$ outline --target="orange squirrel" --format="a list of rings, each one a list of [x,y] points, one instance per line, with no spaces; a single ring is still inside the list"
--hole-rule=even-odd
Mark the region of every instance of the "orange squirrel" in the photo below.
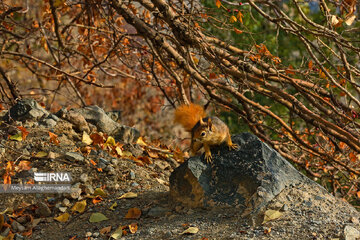
[[[225,142],[230,150],[238,148],[238,145],[232,143],[231,137],[228,126],[221,120],[216,117],[206,117],[205,111],[203,107],[199,105],[192,103],[188,105],[182,105],[176,108],[174,116],[174,121],[181,124],[185,129],[186,131],[191,132],[191,147],[190,145],[191,152],[194,156],[203,146],[205,151],[205,158],[208,163],[211,163],[212,159],[211,151],[210,150],[210,146],[219,145]]]

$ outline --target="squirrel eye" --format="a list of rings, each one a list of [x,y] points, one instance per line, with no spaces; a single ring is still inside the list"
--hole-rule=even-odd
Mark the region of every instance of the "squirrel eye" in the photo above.
[[[205,136],[206,133],[205,132],[201,132],[200,136],[201,134],[201,136]]]

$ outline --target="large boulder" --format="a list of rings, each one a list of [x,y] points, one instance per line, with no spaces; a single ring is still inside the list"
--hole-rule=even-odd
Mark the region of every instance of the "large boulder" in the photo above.
[[[13,119],[17,121],[31,120],[35,120],[36,121],[46,117],[50,114],[47,110],[40,106],[34,99],[29,98],[27,99],[23,99],[18,101],[14,106],[10,108],[8,116],[8,119]]]
[[[211,164],[207,164],[203,156],[197,156],[191,158],[174,170],[170,177],[170,195],[172,199],[190,207],[234,206],[244,211],[254,213],[258,212],[287,186],[294,185],[301,183],[309,183],[319,188],[319,191],[326,191],[322,187],[306,177],[298,171],[278,153],[254,135],[247,133],[243,133],[239,135],[233,136],[232,140],[239,145],[239,149],[230,151],[226,146],[213,147],[211,150],[213,159]]]

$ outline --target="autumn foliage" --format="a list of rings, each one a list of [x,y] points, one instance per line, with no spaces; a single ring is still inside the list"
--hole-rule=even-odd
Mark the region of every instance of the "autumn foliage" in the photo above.
[[[216,0],[204,7],[197,1],[191,1],[137,0],[136,4],[129,1],[96,0],[75,2],[62,0],[30,1],[16,1],[6,0],[0,3],[0,64],[2,105],[10,105],[18,98],[31,95],[44,102],[48,108],[57,109],[64,103],[71,106],[94,104],[122,110],[125,121],[140,128],[143,133],[161,132],[161,125],[153,123],[170,119],[163,116],[159,110],[165,106],[174,107],[182,103],[197,102],[210,104],[212,108],[223,107],[251,131],[275,149],[283,156],[328,187],[333,193],[337,193],[349,200],[357,201],[360,188],[358,184],[360,144],[360,107],[359,68],[360,44],[352,26],[358,26],[356,19],[356,0],[320,2],[317,13],[312,15],[306,2],[290,1],[282,6],[270,1],[231,2]],[[283,49],[286,44],[270,48],[267,42],[254,39],[260,36],[271,36],[278,41],[284,36],[297,44],[297,49]],[[243,39],[237,42],[230,39]]]

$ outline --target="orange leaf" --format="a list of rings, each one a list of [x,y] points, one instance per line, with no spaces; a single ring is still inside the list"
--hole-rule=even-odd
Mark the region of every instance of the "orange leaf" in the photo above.
[[[26,170],[24,171],[26,171],[31,169],[31,165],[30,167],[31,162],[29,161],[20,161],[18,165],[18,171]]]
[[[215,73],[210,73],[209,75],[209,79],[215,79],[217,77]]]
[[[138,228],[138,227],[137,223],[133,223],[128,226],[129,228],[130,233],[135,234],[133,233],[137,233],[136,232]]]
[[[49,132],[50,140],[50,142],[56,145],[59,145],[60,141],[59,143],[58,136],[57,135],[51,132]]]
[[[236,34],[242,34],[244,32],[234,27],[234,30]]]
[[[93,141],[94,146],[95,145],[99,144],[103,144],[105,141],[103,136],[97,133],[93,133],[95,134],[91,134],[90,137]]]
[[[231,23],[237,22],[237,18],[235,16],[231,16],[229,22],[230,20],[230,24]]]
[[[217,8],[220,8],[221,7],[221,3],[220,0],[216,0],[216,4]]]
[[[349,155],[349,157],[352,162],[356,162],[357,158],[355,154],[352,152],[350,152]]]
[[[102,198],[101,196],[96,196],[96,197],[92,199],[93,204],[96,204],[104,200]]]
[[[139,219],[141,215],[141,211],[140,209],[135,207],[136,208],[131,208],[129,209],[127,215],[126,213],[125,219]]]
[[[11,184],[11,176],[7,173],[5,173],[3,177],[4,179],[4,184]]]
[[[292,70],[295,69],[291,66],[293,65],[289,65],[288,69],[285,70],[285,73],[289,75],[293,75],[296,73]]]
[[[313,65],[313,63],[311,59],[308,63],[308,68],[311,69],[312,69]]]
[[[243,15],[240,10],[239,12],[238,10],[238,12],[237,16],[236,16],[240,23],[243,23],[242,17],[243,19]]]
[[[22,133],[22,140],[25,140],[27,136],[29,133],[26,128],[25,128],[21,126],[17,126],[17,127]]]
[[[360,198],[360,191],[357,192],[357,197]]]
[[[90,163],[95,166],[98,164],[93,160],[91,158]]]

